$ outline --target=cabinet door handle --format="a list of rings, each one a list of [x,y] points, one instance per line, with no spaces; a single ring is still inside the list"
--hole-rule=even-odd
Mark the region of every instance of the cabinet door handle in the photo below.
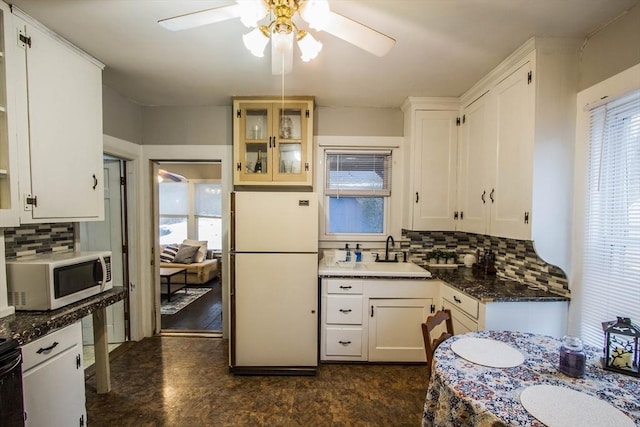
[[[40,354],[48,352],[55,348],[59,344],[58,342],[54,342],[51,346],[44,348],[39,348],[36,353]]]
[[[92,190],[95,190],[98,184],[98,181],[95,174],[92,175],[94,183],[92,188],[94,189]]]
[[[371,312],[370,316],[373,317],[374,317],[374,306],[371,306]]]
[[[486,193],[486,189],[485,192],[484,190],[481,196],[481,199],[484,205],[486,202],[485,197]]]
[[[340,289],[350,289],[353,287],[350,285],[340,285]]]
[[[340,312],[344,314],[348,314],[349,313],[353,311],[350,309],[339,309]]]
[[[491,202],[494,203],[494,199],[493,194],[494,196],[495,189],[492,188],[490,195]]]
[[[415,199],[415,203],[418,203],[419,201],[419,194],[417,191],[415,194],[416,198]]]
[[[339,343],[340,344],[344,346],[351,344],[351,341],[344,341],[340,340]]]
[[[453,297],[453,298],[455,302],[460,304],[462,302],[461,299],[460,299],[456,296]]]
[[[463,220],[464,216],[464,215],[463,211],[460,211],[459,218],[461,220]]]

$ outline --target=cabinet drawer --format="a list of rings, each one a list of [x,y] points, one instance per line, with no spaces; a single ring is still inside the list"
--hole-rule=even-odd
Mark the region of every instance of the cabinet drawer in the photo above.
[[[463,293],[448,286],[442,286],[442,299],[449,301],[453,305],[457,307],[464,312],[474,319],[478,319],[478,301],[464,294]]]
[[[477,321],[470,318],[470,317],[447,300],[443,300],[443,309],[450,309],[452,314],[452,320],[454,332],[456,335],[478,330],[478,326]]]
[[[345,279],[327,279],[326,282],[326,292],[329,294],[362,294],[363,290],[363,284],[361,280]]]
[[[332,328],[328,327],[325,334],[326,344],[326,356],[362,356],[362,328],[357,327],[349,328]]]
[[[82,342],[81,333],[81,322],[76,323],[48,334],[45,336],[22,346],[23,364],[23,372],[24,372],[78,344]]]
[[[362,324],[362,302],[363,300],[361,295],[328,295],[326,298],[326,324]]]

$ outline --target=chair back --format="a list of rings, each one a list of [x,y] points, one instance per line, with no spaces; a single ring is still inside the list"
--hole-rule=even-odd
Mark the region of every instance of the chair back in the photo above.
[[[424,323],[422,323],[422,330],[426,356],[428,371],[428,378],[430,380],[433,361],[434,352],[441,343],[454,334],[451,312],[447,309],[443,309],[428,317]],[[436,327],[443,323],[444,321],[446,325],[446,330],[439,337],[435,338],[432,337],[432,333]]]

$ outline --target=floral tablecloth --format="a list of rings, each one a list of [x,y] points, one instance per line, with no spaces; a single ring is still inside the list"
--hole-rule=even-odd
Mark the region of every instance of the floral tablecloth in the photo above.
[[[425,402],[422,427],[435,426],[544,426],[525,410],[519,399],[520,393],[527,387],[539,384],[563,386],[594,396],[615,406],[640,426],[640,379],[604,370],[600,366],[599,359],[603,350],[586,345],[587,365],[584,378],[576,379],[558,372],[560,340],[550,337],[527,333],[482,331],[452,337],[439,346],[436,351],[433,371]],[[475,364],[459,357],[451,349],[451,343],[463,337],[489,338],[505,342],[522,352],[526,360],[521,365],[505,369],[488,367]]]

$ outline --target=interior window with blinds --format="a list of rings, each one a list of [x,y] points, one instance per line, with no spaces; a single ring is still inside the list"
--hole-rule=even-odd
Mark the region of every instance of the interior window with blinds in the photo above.
[[[585,228],[585,241],[583,259],[583,299],[581,333],[585,342],[601,347],[603,338],[602,321],[616,320],[617,316],[629,317],[634,324],[640,324],[640,90],[595,108],[590,113],[590,142],[588,187]]]
[[[337,151],[326,153],[325,194],[327,201],[327,224],[326,229],[328,234],[384,234],[386,229],[386,215],[388,200],[391,193],[391,151]]]

